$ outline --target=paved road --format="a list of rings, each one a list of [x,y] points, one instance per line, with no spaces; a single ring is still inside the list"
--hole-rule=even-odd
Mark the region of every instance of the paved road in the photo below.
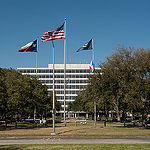
[[[13,144],[90,144],[107,143],[112,143],[117,144],[121,143],[136,144],[138,143],[139,144],[149,143],[150,145],[150,136],[140,137],[141,136],[135,137],[77,137],[55,136],[46,136],[42,137],[43,136],[39,137],[0,137],[0,145]]]

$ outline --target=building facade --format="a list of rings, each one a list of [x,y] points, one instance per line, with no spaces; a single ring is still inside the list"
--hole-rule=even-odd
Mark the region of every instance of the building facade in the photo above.
[[[89,64],[66,64],[66,86],[65,91],[66,95],[65,98],[66,104],[66,108],[67,108],[69,103],[74,101],[75,99],[75,98],[82,89],[86,88],[86,87],[88,83],[88,77],[90,73]],[[24,75],[37,76],[38,79],[44,84],[48,87],[48,91],[53,91],[53,65],[49,63],[48,68],[18,68],[17,70]],[[59,113],[63,113],[64,101],[64,64],[55,64],[55,93],[57,101],[58,101],[61,103],[62,111]]]

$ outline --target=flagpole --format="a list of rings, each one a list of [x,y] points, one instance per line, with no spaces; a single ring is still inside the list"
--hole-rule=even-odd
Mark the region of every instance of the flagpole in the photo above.
[[[37,73],[38,61],[38,37],[37,39],[37,46],[36,59],[36,76],[37,78]]]
[[[66,38],[64,40],[64,124],[66,127]],[[66,19],[65,17],[65,22],[64,27],[65,31],[64,29],[65,38],[66,36]]]
[[[94,49],[93,38],[92,40],[92,45],[93,49],[92,50],[93,62],[93,69],[95,73],[95,69],[94,56]],[[94,122],[95,120],[94,126],[96,126],[96,101],[94,101]]]
[[[92,50],[93,62],[94,66],[93,66],[95,70],[94,58],[94,49],[93,38],[92,40],[92,45],[93,49]]]
[[[52,112],[53,124],[53,131],[52,135],[55,135],[55,72],[54,59],[54,44],[52,39],[53,53],[53,108]]]
[[[36,59],[36,79],[37,77],[37,73],[38,61],[38,36],[37,38],[37,46]],[[36,106],[34,106],[34,122],[36,119]]]

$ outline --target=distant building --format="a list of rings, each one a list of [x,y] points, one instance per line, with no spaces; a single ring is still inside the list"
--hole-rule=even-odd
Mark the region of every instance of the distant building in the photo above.
[[[90,74],[89,65],[90,64],[66,64],[66,98],[65,96],[66,102],[66,108],[68,107],[68,103],[72,102],[74,101],[76,96],[78,95],[79,91],[85,88],[87,88],[86,87],[88,83],[88,75]],[[61,103],[62,109],[59,113],[63,113],[64,101],[64,64],[55,64],[55,92],[57,101],[58,101]],[[42,83],[43,84],[47,85],[48,89],[48,91],[52,91],[53,89],[53,65],[49,63],[48,68],[37,68],[37,77]],[[24,75],[36,76],[36,68],[18,68],[17,70]]]

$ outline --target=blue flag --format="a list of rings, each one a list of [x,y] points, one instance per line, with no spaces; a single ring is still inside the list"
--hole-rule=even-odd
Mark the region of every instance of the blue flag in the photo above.
[[[93,44],[92,40],[94,39],[92,39],[87,43],[82,46],[82,47],[77,50],[77,52],[81,51],[82,50],[92,50],[93,48]]]

